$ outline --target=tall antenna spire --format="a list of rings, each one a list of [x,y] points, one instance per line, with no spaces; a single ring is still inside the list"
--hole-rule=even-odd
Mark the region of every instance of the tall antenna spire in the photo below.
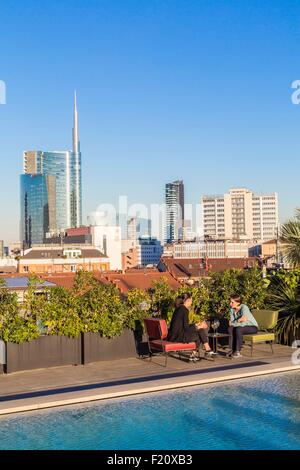
[[[79,137],[78,128],[78,121],[77,102],[77,94],[75,90],[74,97],[74,118],[73,137],[73,152],[75,153],[79,153],[80,149]]]

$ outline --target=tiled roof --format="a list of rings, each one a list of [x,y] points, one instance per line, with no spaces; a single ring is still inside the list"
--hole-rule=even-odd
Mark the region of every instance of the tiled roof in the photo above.
[[[263,245],[271,245],[269,244],[273,245],[277,243],[277,240],[275,239],[271,240],[269,240],[265,242],[263,242]]]
[[[145,267],[141,268],[135,267],[131,267],[133,268],[129,268],[126,270],[126,274],[128,273],[132,274],[130,273],[154,273],[152,272],[156,273],[158,272],[157,268],[153,267],[149,268]]]
[[[55,259],[60,258],[64,259],[63,256],[63,249],[49,249],[45,248],[40,250],[35,249],[28,252],[28,253],[21,257],[21,259]],[[107,258],[101,251],[95,248],[87,249],[81,247],[81,258]]]
[[[176,289],[179,287],[179,283],[168,273],[163,273],[156,271],[155,272],[149,271],[150,272],[144,271],[146,272],[127,272],[124,274],[105,274],[106,278],[113,283],[119,288],[122,293],[126,293],[130,290],[135,288],[143,290],[147,290],[153,287],[153,283],[159,281],[164,278],[168,284],[172,289]]]
[[[52,274],[44,275],[39,276],[46,280],[55,284],[55,285],[69,289],[72,289],[74,285],[75,275],[77,274],[73,273],[56,273]],[[105,277],[103,273],[98,272],[94,271],[93,273],[95,278],[100,282],[103,284],[109,284],[109,280]]]
[[[126,273],[124,274],[116,272],[93,272],[94,276],[100,283],[105,284],[113,283],[123,294],[128,292],[130,290],[136,288],[143,290],[147,290],[153,287],[153,282],[165,279],[169,286],[173,289],[177,289],[180,285],[178,281],[174,279],[170,273],[164,273],[157,271]],[[64,287],[68,289],[72,289],[74,284],[75,273],[67,273],[63,274],[57,274],[41,275],[40,277],[56,285]]]
[[[67,273],[63,274],[56,274],[40,275],[40,277],[56,285],[57,286],[63,287],[68,289],[72,289],[74,284],[75,274],[76,273]]]
[[[197,277],[205,277],[211,272],[221,272],[228,269],[243,269],[247,267],[253,267],[257,265],[257,261],[256,258],[210,258],[207,260],[208,270],[206,270],[202,259],[185,259],[167,258],[163,258],[162,262],[168,272],[177,279],[183,279]]]
[[[17,267],[15,266],[0,266],[0,273],[6,273],[4,274],[12,273],[16,273],[17,271]]]
[[[172,277],[170,273],[163,273],[156,270],[139,270],[139,272],[125,273],[126,274],[115,272],[104,272],[94,271],[93,273],[95,278],[102,284],[106,284],[113,283],[123,294],[132,289],[136,289],[147,290],[153,287],[153,282],[160,281],[163,277],[172,289],[177,289],[180,285],[178,281]],[[39,277],[50,283],[52,285],[64,287],[67,289],[72,289],[74,285],[75,273],[55,273],[51,274],[40,274]],[[14,279],[22,278],[22,279],[30,277],[23,274],[17,274],[8,276],[0,275],[0,279],[9,278]]]

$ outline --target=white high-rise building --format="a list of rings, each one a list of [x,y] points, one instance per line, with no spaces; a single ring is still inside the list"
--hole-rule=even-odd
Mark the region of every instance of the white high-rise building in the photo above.
[[[183,239],[183,232],[184,210],[184,184],[182,180],[178,180],[171,183],[166,184],[165,189],[166,218],[165,223],[165,240],[168,244]]]
[[[265,194],[256,194],[245,188],[235,188],[223,195],[203,196],[201,200],[203,213],[203,222],[204,236],[213,238],[228,239],[247,239],[261,241],[271,240],[276,237],[279,224],[278,205],[278,198],[277,193]]]

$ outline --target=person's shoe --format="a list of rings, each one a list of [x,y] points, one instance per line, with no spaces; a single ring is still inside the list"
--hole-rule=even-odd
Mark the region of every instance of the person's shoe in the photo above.
[[[232,355],[233,358],[241,358],[242,356],[242,355],[239,351],[235,351]]]
[[[216,354],[214,351],[210,350],[209,351],[205,351],[205,357],[209,358],[213,358]]]
[[[189,360],[191,362],[195,362],[200,361],[200,358],[198,354],[194,352],[190,355]]]

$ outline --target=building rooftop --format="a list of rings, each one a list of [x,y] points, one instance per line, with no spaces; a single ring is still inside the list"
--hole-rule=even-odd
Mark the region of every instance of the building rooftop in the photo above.
[[[15,266],[0,266],[0,274],[12,274],[17,272],[17,267]]]
[[[16,277],[1,277],[1,280],[4,281],[5,285],[1,287],[6,287],[10,289],[14,289],[27,288],[29,285],[29,277],[23,276],[20,276]],[[45,281],[37,285],[37,287],[55,287],[55,284],[51,283],[52,282]]]
[[[63,248],[46,247],[44,248],[34,248],[29,250],[25,255],[21,257],[21,260],[32,259],[40,259],[47,258],[45,259],[63,258],[65,250],[74,250],[79,249],[81,252],[81,258],[107,258],[107,256],[103,254],[100,250],[95,248],[72,247],[65,247]]]
[[[105,276],[108,280],[116,285],[122,293],[126,293],[130,290],[135,288],[143,290],[148,290],[152,288],[154,283],[159,281],[163,278],[171,288],[175,290],[179,287],[179,282],[173,278],[171,274],[167,272],[152,271],[144,270],[146,271],[141,270],[141,272],[127,272],[124,274],[109,274]]]
[[[251,258],[208,258],[207,262],[208,270],[205,269],[205,261],[201,258],[195,258],[191,259],[187,258],[162,258],[161,262],[168,272],[177,279],[182,279],[204,277],[208,276],[210,272],[221,272],[228,269],[244,269],[250,267],[255,267],[257,264],[257,259],[253,257]]]
[[[173,289],[177,289],[179,286],[179,282],[173,278],[171,274],[167,272],[166,273],[155,270],[140,269],[132,272],[120,273],[122,272],[100,272],[94,271],[93,273],[95,278],[102,284],[107,284],[112,283],[124,294],[133,289],[147,290],[153,287],[153,283],[159,281],[164,278],[168,284]],[[66,273],[64,274],[57,274],[41,275],[40,277],[54,284],[68,289],[72,289],[74,284],[75,273]]]

